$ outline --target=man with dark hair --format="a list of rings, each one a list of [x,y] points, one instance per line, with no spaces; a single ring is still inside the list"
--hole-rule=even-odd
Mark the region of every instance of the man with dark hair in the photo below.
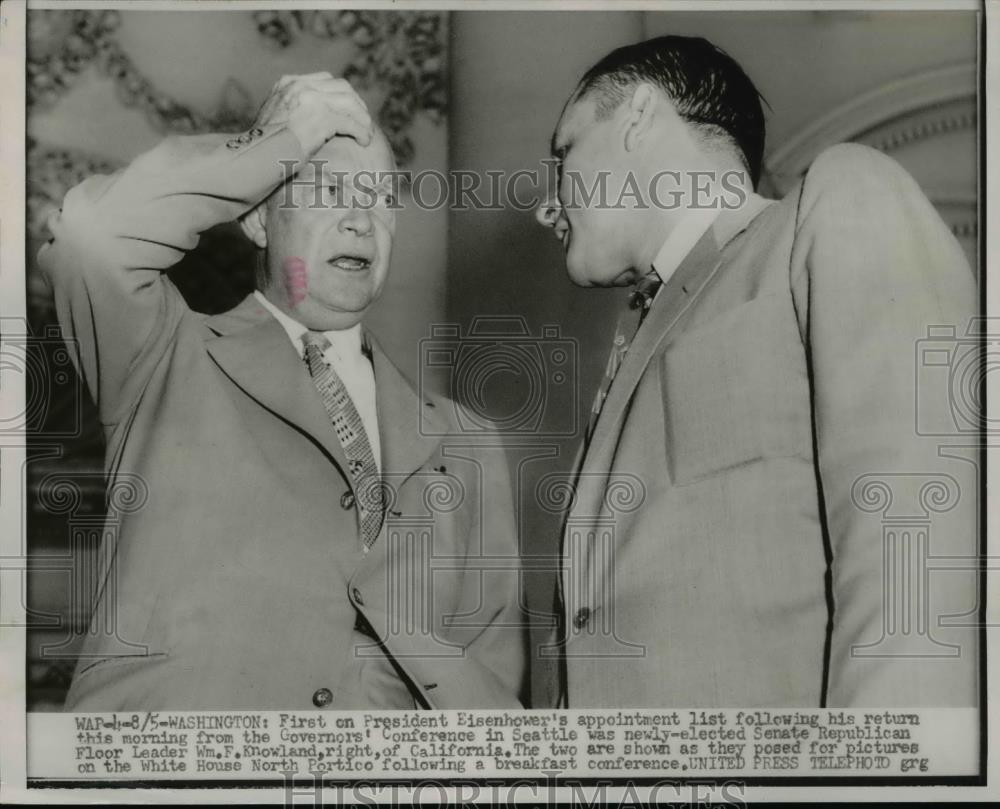
[[[637,82],[652,82],[671,99],[680,118],[706,137],[721,135],[739,148],[754,187],[758,184],[763,157],[765,134],[764,116],[757,89],[738,63],[727,54],[703,38],[664,36],[612,51],[584,74],[574,94],[574,101],[587,96],[596,103],[596,120],[607,120],[631,94]]]
[[[391,149],[349,83],[322,73],[282,78],[275,86],[252,129],[238,136],[213,134],[168,139],[115,175],[91,177],[68,193],[38,260],[53,285],[56,310],[105,427],[108,486],[140,477],[149,493],[145,504],[109,524],[104,543],[93,632],[88,633],[64,708],[76,711],[349,709],[519,707],[526,652],[520,621],[517,545],[507,465],[472,448],[449,446],[460,431],[453,402],[416,392],[361,323],[386,282],[395,230]],[[190,310],[164,271],[197,245],[202,230],[238,218],[261,254],[260,288],[229,312],[209,317]],[[486,571],[476,563],[479,556],[509,558],[506,571]],[[461,560],[436,570],[434,559]]]
[[[973,573],[927,574],[927,555],[974,557],[976,550],[976,470],[916,431],[916,411],[948,419],[947,395],[916,386],[916,344],[936,324],[964,328],[975,311],[975,283],[958,244],[912,179],[888,158],[866,147],[841,144],[822,153],[795,189],[778,203],[756,195],[765,138],[760,94],[736,62],[704,39],[663,37],[616,50],[588,71],[562,111],[551,146],[560,168],[558,191],[537,212],[564,245],[568,275],[578,286],[633,286],[630,325],[623,316],[592,413],[563,538],[566,572],[560,581],[564,706],[967,706],[975,704],[976,634],[963,617],[976,607]],[[884,478],[900,501],[935,484],[948,490],[921,530],[894,531],[870,498]]]

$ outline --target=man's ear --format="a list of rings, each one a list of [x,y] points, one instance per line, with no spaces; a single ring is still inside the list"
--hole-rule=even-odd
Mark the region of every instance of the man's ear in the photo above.
[[[239,219],[239,223],[245,235],[258,247],[262,249],[267,247],[266,224],[266,203],[262,202],[252,209]]]
[[[630,99],[627,103],[627,111],[625,121],[625,139],[624,144],[627,151],[631,151],[635,149],[652,127],[656,112],[656,92],[650,83],[641,83],[636,86]]]

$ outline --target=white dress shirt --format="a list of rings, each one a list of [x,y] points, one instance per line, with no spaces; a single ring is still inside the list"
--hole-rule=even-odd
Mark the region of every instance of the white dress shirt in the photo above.
[[[375,380],[372,365],[362,351],[361,330],[359,323],[349,329],[323,332],[331,345],[322,355],[341,379],[363,423],[377,467],[381,470],[381,450],[378,424]],[[281,324],[300,357],[304,357],[304,346],[301,337],[309,329],[268,301],[260,291],[254,291],[255,297]]]
[[[717,206],[707,209],[697,209],[689,210],[667,237],[653,261],[653,269],[665,284],[717,218],[721,209]]]
[[[657,295],[708,229],[713,225],[723,209],[719,206],[703,209],[690,209],[667,237],[651,264],[663,283],[653,296]],[[766,199],[751,191],[740,207],[764,208],[768,203]],[[727,234],[717,234],[724,242]]]

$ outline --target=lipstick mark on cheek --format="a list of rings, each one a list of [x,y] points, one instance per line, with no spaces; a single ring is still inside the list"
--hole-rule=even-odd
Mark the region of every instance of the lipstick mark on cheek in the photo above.
[[[300,257],[290,257],[284,260],[284,280],[289,301],[292,306],[296,306],[305,299],[307,291],[307,270],[306,263]]]

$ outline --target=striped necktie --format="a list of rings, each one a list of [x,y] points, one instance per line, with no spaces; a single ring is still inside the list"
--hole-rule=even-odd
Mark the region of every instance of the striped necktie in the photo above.
[[[345,454],[359,512],[361,532],[365,550],[369,549],[378,537],[384,514],[383,491],[372,449],[361,418],[340,378],[322,356],[331,343],[322,333],[306,332],[302,338],[305,348],[305,358],[313,381],[320,395]]]
[[[591,408],[590,418],[584,438],[585,446],[590,441],[605,400],[610,390],[611,385],[634,337],[650,308],[657,291],[662,284],[660,277],[655,271],[651,271],[637,282],[629,297],[629,310],[638,311],[638,322],[633,316],[621,315],[617,322],[612,348],[606,366],[605,373]]]

